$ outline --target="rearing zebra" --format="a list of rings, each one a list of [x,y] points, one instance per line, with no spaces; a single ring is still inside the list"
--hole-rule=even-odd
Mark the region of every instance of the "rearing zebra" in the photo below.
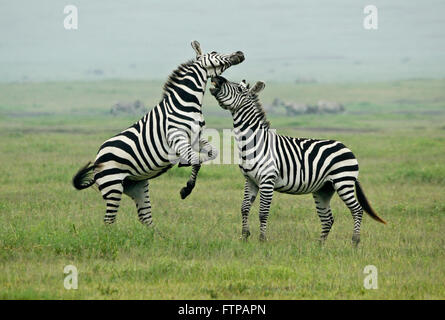
[[[245,178],[244,197],[241,210],[242,214],[242,238],[247,239],[250,234],[248,222],[248,217],[251,205],[260,191],[260,240],[266,240],[266,229],[268,216],[274,190],[284,193],[293,194],[303,194],[312,193],[322,226],[321,241],[326,239],[334,221],[330,206],[331,197],[336,192],[351,211],[354,222],[352,242],[356,245],[360,242],[360,231],[363,209],[374,219],[380,222],[385,223],[374,211],[367,200],[357,179],[359,170],[357,161],[352,152],[339,141],[298,138],[293,138],[280,135],[271,129],[257,95],[266,85],[262,82],[257,82],[251,90],[244,80],[239,84],[228,81],[222,77],[212,77],[212,83],[215,87],[210,89],[211,94],[215,96],[221,107],[230,111],[233,117],[234,131],[238,146],[240,162],[240,168]],[[356,189],[357,198],[353,195]]]
[[[114,222],[117,214],[122,194],[130,196],[135,202],[140,222],[148,226],[152,223],[151,206],[149,198],[149,180],[158,177],[178,162],[182,165],[192,165],[192,173],[186,187],[181,190],[181,195],[183,199],[189,195],[193,188],[202,162],[213,159],[217,156],[217,151],[209,142],[199,136],[205,124],[201,108],[208,77],[219,75],[231,66],[241,63],[244,59],[243,53],[239,51],[231,54],[221,54],[214,52],[202,54],[199,43],[195,40],[191,45],[196,53],[196,58],[179,66],[170,76],[164,87],[163,99],[151,111],[130,127],[104,142],[100,148],[93,164],[89,163],[85,167],[81,168],[73,178],[73,186],[80,190],[96,184],[106,202],[106,213],[103,221],[108,225]]]

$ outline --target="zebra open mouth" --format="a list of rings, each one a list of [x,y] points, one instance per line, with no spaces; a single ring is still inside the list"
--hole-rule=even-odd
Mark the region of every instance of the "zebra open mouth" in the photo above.
[[[222,84],[226,81],[228,81],[224,78],[219,76],[216,76],[211,78],[211,84],[215,87],[210,88],[209,90],[212,95],[215,96],[218,94],[221,89]]]
[[[212,87],[209,89],[210,93],[214,96],[216,96],[220,90],[220,88],[216,87],[215,83],[213,82],[212,81],[212,85],[214,85],[214,87]]]

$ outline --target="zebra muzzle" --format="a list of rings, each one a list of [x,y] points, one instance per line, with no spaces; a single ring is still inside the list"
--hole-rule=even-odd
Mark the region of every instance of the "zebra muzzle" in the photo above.
[[[245,59],[245,57],[243,53],[244,52],[238,51],[232,55],[229,59],[231,64],[234,65],[238,64],[244,61]]]

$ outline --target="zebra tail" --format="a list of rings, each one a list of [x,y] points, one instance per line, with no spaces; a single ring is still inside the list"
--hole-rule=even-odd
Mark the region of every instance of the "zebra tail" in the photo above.
[[[375,220],[380,222],[387,225],[386,221],[379,217],[375,212],[368,201],[360,184],[358,180],[355,181],[356,192],[358,200],[358,201],[368,215]]]
[[[94,176],[92,171],[98,166],[94,164],[91,164],[91,162],[88,162],[84,167],[80,168],[73,178],[72,181],[73,186],[78,190],[81,190],[89,187],[94,184],[95,181]]]

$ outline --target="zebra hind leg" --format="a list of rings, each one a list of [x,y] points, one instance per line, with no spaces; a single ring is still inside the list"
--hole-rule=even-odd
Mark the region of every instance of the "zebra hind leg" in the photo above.
[[[130,197],[135,203],[137,209],[138,215],[139,220],[143,225],[148,226],[152,225],[151,204],[149,198],[149,180],[136,181],[126,180],[124,182],[124,193]]]
[[[102,196],[106,203],[106,213],[104,217],[104,223],[107,225],[114,224],[119,207],[122,195],[123,190],[123,186],[121,182],[112,185],[108,187],[101,189],[103,185],[99,185],[99,189],[101,190]]]
[[[259,212],[260,228],[260,233],[259,240],[263,242],[267,240],[266,231],[268,218],[274,190],[274,185],[275,177],[266,177],[260,184],[259,188],[260,198],[260,208]]]
[[[316,205],[316,210],[321,222],[321,227],[322,229],[320,237],[320,241],[322,244],[326,240],[334,222],[334,218],[330,206],[330,201],[335,191],[332,185],[332,183],[328,182],[319,190],[313,193],[313,197]]]
[[[354,223],[352,241],[353,245],[356,246],[360,243],[360,233],[361,223],[363,215],[363,208],[359,203],[354,193],[355,189],[354,185],[355,181],[351,181],[351,184],[344,184],[337,188],[336,190],[340,197],[349,209],[352,215]]]

